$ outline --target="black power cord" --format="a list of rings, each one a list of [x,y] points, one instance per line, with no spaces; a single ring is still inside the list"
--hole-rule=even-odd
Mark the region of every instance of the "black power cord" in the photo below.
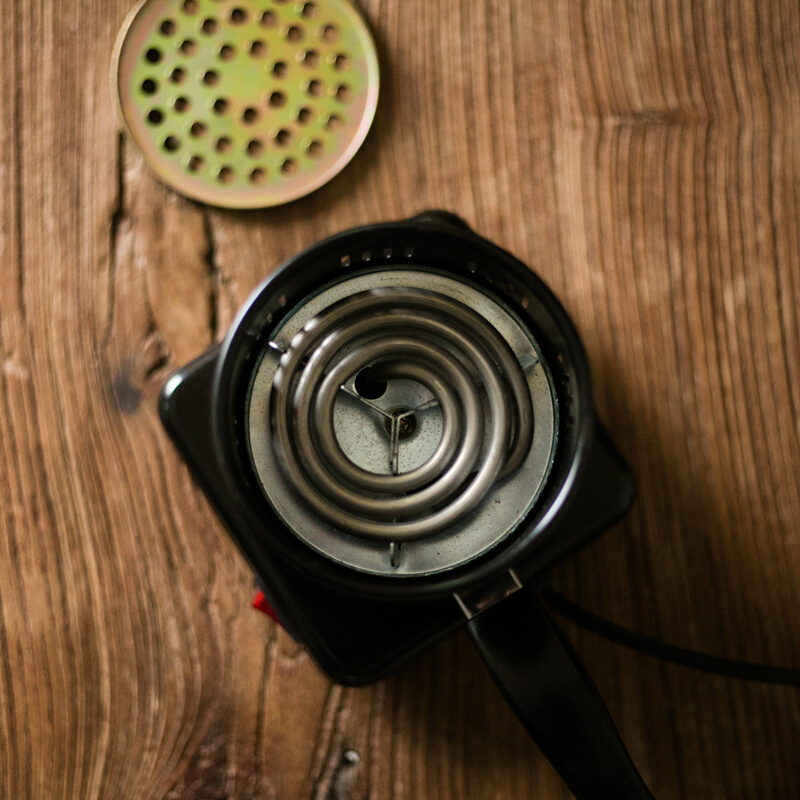
[[[725,658],[677,646],[631,630],[599,616],[580,606],[550,587],[541,589],[541,596],[548,606],[560,616],[597,635],[646,655],[677,664],[724,676],[753,681],[792,686],[800,686],[800,670]]]

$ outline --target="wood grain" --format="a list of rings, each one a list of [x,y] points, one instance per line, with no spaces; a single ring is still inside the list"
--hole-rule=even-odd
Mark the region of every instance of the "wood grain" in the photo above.
[[[32,1],[4,6],[0,35],[0,450],[0,798],[420,800],[569,797],[565,787],[522,732],[464,638],[456,637],[376,686],[355,690],[331,685],[286,634],[250,609],[251,576],[162,432],[154,402],[165,375],[223,336],[237,306],[271,269],[304,246],[347,226],[446,207],[532,265],[561,297],[586,340],[600,411],[638,476],[639,499],[626,521],[557,570],[555,584],[573,599],[622,624],[684,646],[800,668],[800,10],[797,0],[558,0],[541,4],[520,0],[363,0],[379,44],[385,83],[376,124],[358,158],[327,187],[282,209],[244,214],[201,208],[159,185],[115,128],[106,76],[113,39],[129,7],[123,0]],[[568,626],[641,770],[659,798],[796,798],[800,790],[798,691],[699,674],[637,655]]]

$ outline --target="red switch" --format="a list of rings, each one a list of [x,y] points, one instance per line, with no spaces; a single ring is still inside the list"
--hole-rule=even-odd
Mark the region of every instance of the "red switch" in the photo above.
[[[252,606],[268,616],[276,622],[282,625],[281,621],[272,607],[267,600],[263,592],[262,591],[258,591],[253,601]]]

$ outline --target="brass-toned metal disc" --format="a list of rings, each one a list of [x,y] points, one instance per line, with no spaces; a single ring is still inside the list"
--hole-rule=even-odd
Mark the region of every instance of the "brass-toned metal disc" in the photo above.
[[[326,183],[348,163],[363,142],[373,119],[378,98],[379,72],[375,43],[363,18],[347,0],[146,0],[130,14],[118,37],[112,67],[112,88],[117,98],[121,126],[136,143],[159,178],[183,194],[209,204],[233,208],[269,207],[297,199]]]

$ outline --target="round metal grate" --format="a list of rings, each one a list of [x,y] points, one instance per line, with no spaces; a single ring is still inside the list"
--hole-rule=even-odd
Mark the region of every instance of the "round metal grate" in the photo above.
[[[112,80],[123,128],[142,150],[148,163],[163,181],[189,197],[210,204],[234,208],[270,207],[296,199],[325,184],[347,164],[363,142],[373,119],[378,98],[379,70],[374,42],[364,20],[347,0],[145,0],[130,16],[119,35],[112,67]]]

